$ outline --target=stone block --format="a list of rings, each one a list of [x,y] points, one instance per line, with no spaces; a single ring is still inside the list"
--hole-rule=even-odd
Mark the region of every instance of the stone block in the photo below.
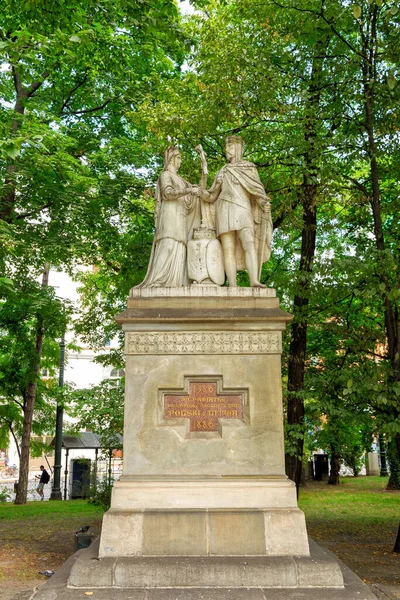
[[[104,514],[103,519],[102,532],[99,553],[99,557],[110,557],[119,555],[128,556],[134,556],[142,553],[143,517],[143,513],[126,510],[115,510],[111,509]]]
[[[161,590],[153,589],[148,592],[147,600],[266,600],[266,596],[261,589],[251,588],[247,589],[241,588],[242,589],[227,588],[223,590],[220,588],[193,588],[189,589],[167,589]],[[137,600],[133,598],[131,600]]]
[[[330,588],[343,587],[343,577],[338,563],[331,558],[314,560],[307,557],[296,557],[294,558],[297,568],[298,587],[328,587]]]
[[[309,556],[309,548],[304,513],[298,509],[274,509],[265,511],[266,554],[270,556],[282,555]]]
[[[207,589],[212,588],[226,588],[235,589],[269,587],[296,587],[296,569],[294,561],[290,558],[284,557],[275,558],[248,557],[203,557],[180,557],[176,558],[168,557],[144,557],[142,558],[123,558],[117,559],[114,575],[116,587],[125,588],[139,588],[152,589],[173,587],[189,590],[195,588]]]
[[[143,522],[143,555],[158,556],[162,555],[177,556],[205,555],[207,552],[207,536],[206,515],[205,511],[180,512],[166,511],[155,512],[148,511],[144,513]]]
[[[113,571],[115,562],[115,558],[106,558],[98,561],[98,548],[99,546],[98,539],[92,546],[78,552],[74,556],[75,560],[71,564],[68,579],[68,585],[71,587],[80,587],[84,586],[93,587],[111,587],[113,584]]]
[[[298,585],[299,587],[322,588],[343,588],[344,582],[342,571],[340,566],[336,558],[332,553],[317,545],[314,541],[310,539],[310,557],[295,557],[294,560],[296,564]]]
[[[297,508],[296,490],[293,482],[284,477],[267,477],[175,477],[135,477],[131,478],[123,477],[113,485],[113,509],[130,510],[206,509],[256,509],[269,507],[274,508]]]
[[[239,555],[243,556],[250,555],[265,555],[265,541],[264,516],[261,511],[240,511],[234,512],[230,511],[216,512],[209,512],[209,549],[210,555]]]

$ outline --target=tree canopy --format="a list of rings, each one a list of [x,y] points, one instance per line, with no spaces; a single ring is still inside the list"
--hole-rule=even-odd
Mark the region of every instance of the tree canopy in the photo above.
[[[274,226],[273,257],[263,268],[262,282],[275,287],[285,308],[295,314],[285,344],[286,422],[289,474],[299,484],[304,443],[310,424],[326,423],[319,443],[342,458],[361,445],[363,450],[374,433],[386,434],[393,463],[400,460],[400,426],[399,223],[400,173],[399,126],[400,11],[392,0],[363,0],[351,5],[343,0],[296,0],[255,3],[250,0],[193,0],[194,14],[183,18],[174,0],[108,0],[104,2],[67,0],[8,2],[0,17],[0,50],[2,54],[0,122],[0,201],[1,329],[15,336],[7,319],[10,314],[30,314],[17,326],[30,322],[24,350],[11,346],[2,367],[3,374],[21,354],[30,366],[13,375],[17,386],[40,398],[38,366],[60,331],[47,325],[48,313],[34,310],[38,293],[45,308],[50,292],[36,283],[48,263],[73,273],[81,279],[81,311],[75,324],[78,335],[96,349],[118,332],[113,317],[124,307],[128,289],[143,280],[150,252],[153,229],[153,189],[164,147],[175,143],[183,149],[182,175],[193,182],[199,178],[200,166],[194,147],[201,142],[208,157],[211,177],[223,163],[224,136],[239,133],[246,142],[245,157],[256,164],[272,204]],[[8,412],[14,404],[9,394],[1,390],[1,401]],[[120,366],[123,355],[117,351],[104,358]],[[94,270],[76,275],[77,264],[94,265]],[[63,310],[58,306],[55,324],[62,321]],[[400,487],[398,476],[392,476],[391,485]]]

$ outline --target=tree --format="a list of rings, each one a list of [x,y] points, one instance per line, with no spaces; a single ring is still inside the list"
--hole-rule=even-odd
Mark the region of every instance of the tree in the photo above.
[[[113,451],[117,449],[122,449],[123,421],[124,411],[124,377],[122,380],[108,379],[103,380],[99,385],[86,389],[74,390],[68,397],[69,408],[68,412],[75,420],[74,431],[89,430],[96,434],[100,440],[101,448],[105,453],[108,459],[108,476],[106,481],[100,482],[100,490],[98,487],[95,473],[94,482],[94,487],[97,492],[94,496],[106,494],[107,500],[107,509],[111,500],[110,494],[112,482],[112,475],[111,462]]]
[[[38,400],[37,411],[49,415],[48,407],[53,397],[51,385],[47,386],[41,381],[39,372],[41,359],[44,350],[47,364],[58,364],[50,340],[57,337],[65,327],[66,314],[60,301],[56,298],[52,289],[48,287],[48,269],[45,270],[41,286],[28,281],[20,282],[19,288],[11,288],[0,303],[0,328],[2,332],[0,344],[2,350],[0,388],[0,422],[4,431],[6,427],[15,440],[20,458],[19,484],[16,499],[16,503],[23,503],[27,488],[30,450],[30,438],[32,427],[38,434],[47,429],[48,423],[44,423],[43,416],[34,422],[35,401]],[[44,327],[46,322],[47,341],[44,337]]]
[[[345,285],[335,292],[336,281],[323,289],[324,297],[317,295],[320,269],[327,269],[329,261],[321,263],[320,256],[330,245],[340,254],[354,251],[345,239],[360,232],[369,252],[368,227],[371,221],[363,206],[360,211],[348,207],[354,196],[368,187],[358,173],[364,173],[365,144],[364,125],[360,115],[364,105],[360,53],[349,54],[357,40],[357,18],[352,8],[341,2],[334,3],[295,1],[283,4],[276,1],[262,6],[243,0],[239,2],[195,2],[202,11],[187,24],[195,45],[185,73],[166,82],[163,95],[155,104],[151,97],[145,99],[138,112],[148,122],[148,142],[156,155],[167,145],[179,142],[186,151],[183,167],[192,177],[195,170],[193,147],[201,140],[210,160],[211,172],[223,161],[223,139],[226,134],[241,133],[246,139],[247,156],[256,162],[267,190],[272,196],[275,219],[275,255],[264,269],[263,281],[277,287],[287,308],[294,312],[288,360],[288,417],[289,449],[292,478],[299,482],[304,430],[303,422],[304,400],[310,392],[307,372],[314,350],[308,347],[307,338],[327,321],[337,317],[336,307],[345,309],[349,293]],[[360,276],[355,259],[348,276],[359,282],[362,299],[372,298],[371,267],[379,273],[373,252],[367,261],[363,255],[364,274]],[[377,344],[382,342],[377,316],[372,346],[359,348],[371,362]],[[97,288],[96,299],[107,306],[112,295]],[[383,394],[378,402],[368,401],[375,415],[383,413]],[[387,109],[392,101],[386,89],[380,91],[381,104]],[[383,67],[390,58],[389,40],[385,40],[385,51],[381,58]],[[390,427],[396,427],[395,407],[391,399]],[[329,232],[335,222],[342,240],[336,240]],[[102,276],[91,278],[91,286],[105,281],[103,269]],[[368,390],[370,396],[374,394],[377,382],[374,377]],[[321,224],[317,246],[317,208]],[[393,223],[397,222],[394,211],[390,213]],[[340,282],[340,271],[334,270]],[[368,284],[360,283],[364,276]]]
[[[101,442],[102,448],[109,450],[121,448],[121,437],[123,433],[124,395],[124,380],[104,379],[99,385],[89,388],[72,391],[69,397],[69,407],[68,411],[69,415],[75,419],[74,426],[74,430],[78,431],[83,430],[89,430],[98,435]]]
[[[101,7],[95,1],[57,0],[50,8],[44,0],[21,3],[12,0],[3,10],[0,19],[0,46],[3,67],[0,77],[4,100],[0,122],[2,141],[0,145],[0,175],[3,183],[0,192],[0,224],[5,233],[0,250],[0,259],[4,275],[13,280],[16,291],[22,293],[27,279],[33,286],[40,273],[47,272],[49,264],[69,269],[75,264],[96,262],[99,241],[104,242],[118,213],[127,188],[143,189],[143,184],[134,169],[141,167],[134,136],[141,134],[126,118],[144,94],[155,93],[163,78],[171,76],[183,57],[183,40],[175,35],[179,30],[178,10],[173,1],[153,0],[147,3],[139,1],[124,3],[114,0]],[[22,453],[17,503],[25,502],[31,424],[38,383],[44,331],[50,336],[51,326],[37,310],[34,339],[29,338],[32,345],[32,368],[26,385]],[[96,238],[93,233],[99,229],[104,233]],[[117,164],[121,177],[115,182]],[[18,311],[19,297],[17,292],[14,297]]]
[[[373,233],[375,241],[376,251],[373,255],[375,262],[375,272],[381,294],[387,347],[387,357],[390,367],[386,377],[387,389],[392,407],[391,423],[393,451],[400,461],[400,427],[398,405],[400,390],[400,333],[398,300],[399,280],[395,268],[399,255],[399,245],[394,243],[391,223],[384,220],[390,194],[386,191],[382,196],[382,178],[380,166],[387,144],[384,136],[392,137],[397,135],[397,127],[386,123],[385,117],[392,108],[396,100],[394,71],[399,59],[399,47],[398,34],[399,28],[398,7],[384,8],[381,0],[375,0],[371,2],[363,2],[353,6],[354,26],[348,24],[349,14],[338,13],[331,17],[329,24],[334,35],[340,39],[360,70],[358,80],[361,85],[358,101],[363,110],[363,118],[359,115],[355,115],[355,121],[365,134],[362,143],[364,158],[369,171],[361,181],[356,177],[350,178],[354,185],[364,193],[365,199],[369,202],[373,219]],[[394,481],[393,475],[390,481],[390,486],[397,487]],[[320,15],[326,23],[326,16]],[[393,214],[393,205],[389,212]]]

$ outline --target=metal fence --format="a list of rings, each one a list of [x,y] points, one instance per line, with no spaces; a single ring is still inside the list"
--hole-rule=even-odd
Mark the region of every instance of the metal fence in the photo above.
[[[107,460],[99,459],[97,463],[93,462],[90,474],[90,480],[84,488],[85,492],[82,497],[85,497],[89,488],[93,485],[95,480],[99,481],[108,480],[114,481],[118,480],[122,473],[122,459],[114,458],[111,461]],[[0,478],[0,501],[14,502],[15,498],[15,493],[14,484],[18,482],[18,475],[7,479]],[[29,475],[27,501],[37,501],[41,499],[37,492],[38,479],[35,479],[35,472]],[[62,496],[64,500],[64,489],[66,492],[66,499],[73,497],[73,491],[75,483],[72,479],[71,473],[68,473],[67,484],[65,486],[65,478],[61,477],[61,486]],[[50,500],[53,482],[52,476],[50,482],[44,485],[44,500]]]
[[[4,480],[0,480],[0,497],[3,501],[12,502],[15,500],[15,492],[14,485],[18,480],[13,478],[6,481]],[[36,490],[38,486],[38,480],[34,478],[30,477],[28,481],[28,486],[27,501],[35,501],[40,500],[40,497]],[[47,501],[50,497],[51,491],[51,483],[44,486],[44,497]]]

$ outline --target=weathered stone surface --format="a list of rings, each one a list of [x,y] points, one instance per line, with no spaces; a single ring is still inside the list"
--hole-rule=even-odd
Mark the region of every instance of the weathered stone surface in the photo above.
[[[297,504],[295,487],[293,482],[281,476],[233,477],[226,476],[204,477],[185,476],[173,477],[146,477],[132,476],[114,484],[113,495],[113,508],[121,510],[150,510],[154,509],[165,510],[180,508],[181,509],[257,509],[261,507],[271,509],[297,509]]]
[[[220,286],[225,282],[225,274],[222,247],[220,241],[216,239],[215,229],[203,225],[193,230],[193,239],[188,241],[187,249],[188,278],[196,284],[206,285],[213,284]]]
[[[224,511],[222,512],[213,512],[209,514],[209,551],[210,555],[265,555],[265,539],[264,516],[263,512],[259,511],[255,512],[245,511],[240,512]]]
[[[272,228],[272,221],[269,202],[255,165],[243,160],[244,141],[239,137],[229,135],[226,139],[226,154],[227,164],[218,172],[210,190],[201,192],[201,198],[204,203],[215,203],[215,224],[217,236],[221,241],[223,250],[223,261],[226,274],[230,286],[236,286],[236,278],[237,270],[247,268],[251,287],[264,287],[259,281],[262,264],[269,259],[271,251]]]
[[[195,362],[192,355],[168,354],[160,356],[153,355],[128,356],[126,372],[126,402],[125,415],[126,427],[136,434],[124,434],[124,477],[142,475],[176,476],[205,475],[279,475],[284,476],[282,410],[280,385],[276,385],[276,378],[280,376],[280,355],[198,355]],[[159,397],[160,390],[184,388],[185,378],[191,375],[208,376],[211,380],[222,377],[223,387],[233,389],[247,389],[249,401],[248,411],[250,420],[248,424],[237,421],[221,424],[221,433],[198,433],[190,436],[187,425],[166,423],[164,417],[164,407],[161,402],[153,402]]]
[[[181,157],[178,147],[168,147],[164,154],[164,169],[158,178],[155,196],[155,233],[151,255],[146,277],[139,287],[168,287],[188,285],[189,281],[187,273],[187,240],[192,238],[193,228],[200,226],[200,213],[199,190],[198,186],[193,186],[177,174],[181,164]]]
[[[309,550],[304,513],[298,509],[293,510],[283,507],[273,510],[264,512],[265,520],[266,554],[270,556],[279,555],[291,555],[304,556],[309,554]]]
[[[67,587],[67,581],[73,567],[79,558],[79,570],[85,571],[84,563],[93,561],[96,557],[96,544],[73,555],[56,574],[34,593],[31,600],[82,600],[85,591],[92,591],[95,600],[343,600],[377,600],[376,595],[353,573],[330,553],[310,540],[311,558],[304,561],[310,563],[310,571],[314,568],[311,564],[331,560],[331,566],[339,565],[344,578],[344,588],[323,588],[299,587],[292,585],[297,573],[296,559],[284,558],[275,558],[215,557],[207,559],[195,557],[178,558],[146,558],[118,559],[112,567],[112,561],[97,561],[109,572],[118,571],[118,581],[130,583],[123,573],[130,573],[135,587],[115,587],[111,588],[91,587],[82,575],[82,587]],[[156,587],[159,583],[173,580],[186,582],[183,587]],[[270,587],[274,579],[273,568],[277,574],[281,570],[278,588]],[[240,587],[228,587],[233,577],[240,582]],[[207,580],[206,587],[198,587],[195,582]],[[148,587],[137,587],[140,581],[149,583]],[[207,587],[214,580],[218,580],[215,587]],[[203,567],[208,564],[214,563],[213,569]],[[258,585],[267,580],[267,586]]]
[[[105,558],[100,561],[98,558],[99,540],[96,540],[89,548],[77,552],[74,556],[75,560],[71,564],[68,581],[68,584],[73,587],[80,587],[83,585],[90,587],[111,587],[114,585],[113,574],[116,559],[112,558]]]
[[[182,556],[203,555],[207,554],[206,511],[179,512],[169,511],[150,512],[148,511],[144,513],[143,522],[143,555],[153,555]]]
[[[210,588],[326,588],[343,587],[343,579],[340,567],[334,557],[330,553],[313,543],[311,557],[219,556],[184,556],[132,557],[96,560],[96,546],[77,553],[69,578],[69,586],[85,588],[89,586],[96,590],[104,586],[105,581],[112,581],[112,587],[133,588],[160,588],[165,587]],[[94,576],[101,571],[105,571],[101,577]],[[321,576],[318,578],[318,568]],[[252,525],[257,525],[255,520]]]
[[[142,288],[132,290],[129,302],[130,317],[121,316],[127,342],[124,454],[124,473],[114,487],[111,510],[104,519],[100,556],[173,555],[228,555],[307,556],[309,552],[304,518],[298,509],[294,484],[286,479],[284,464],[281,383],[281,332],[290,316],[279,309],[279,302],[272,290],[260,289],[211,288],[176,288],[177,294],[166,293],[167,288]],[[200,385],[213,390],[200,398],[196,390]],[[188,313],[200,315],[195,323],[186,317]],[[194,417],[195,412],[200,412],[200,419]]]
[[[293,559],[285,557],[259,558],[238,557],[234,559],[226,557],[179,557],[175,558],[169,557],[158,558],[143,557],[139,558],[121,558],[117,560],[114,573],[114,583],[115,587],[156,589],[165,587],[190,589],[195,588],[242,588],[279,587],[296,587],[296,567]]]
[[[138,299],[147,298],[173,298],[174,302],[178,298],[207,298],[220,300],[224,298],[247,298],[251,299],[262,298],[276,298],[276,290],[272,288],[261,288],[239,287],[235,288],[208,286],[188,286],[165,288],[141,288],[135,287],[130,289],[129,298]]]
[[[143,512],[128,510],[117,511],[111,509],[104,514],[103,519],[103,532],[100,543],[100,556],[105,557],[119,556],[123,547],[124,556],[133,556],[138,554],[142,554],[143,540]]]
[[[103,525],[100,549],[100,557],[151,555],[149,556],[210,556],[256,556],[260,555],[273,556],[309,556],[309,550],[303,513],[296,508],[283,510],[277,509],[252,510],[248,507],[233,511],[231,507],[213,509],[196,506],[190,510],[162,509],[156,510],[132,511],[132,518],[128,517],[130,511],[122,511],[127,527],[122,534],[119,511],[115,508],[107,513]],[[134,536],[131,521],[135,521],[141,515],[139,535]],[[129,542],[123,543],[127,537]]]

